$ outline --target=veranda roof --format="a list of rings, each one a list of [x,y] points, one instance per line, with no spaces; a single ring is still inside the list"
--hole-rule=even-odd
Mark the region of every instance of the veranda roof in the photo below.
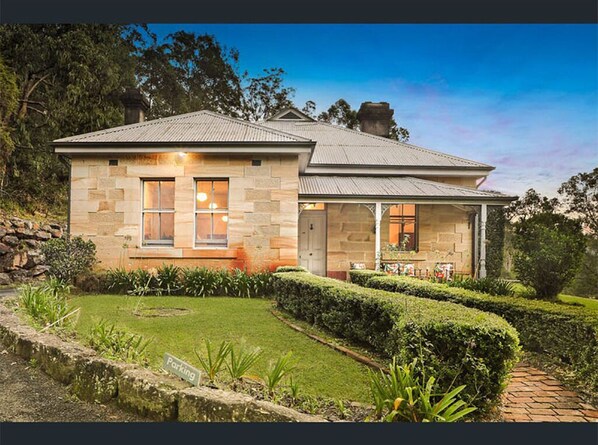
[[[379,200],[390,201],[395,200],[419,202],[433,201],[438,202],[452,202],[498,204],[506,204],[517,198],[497,192],[476,189],[448,184],[412,177],[346,176],[325,176],[305,175],[300,177],[299,197],[303,201],[311,199],[326,200],[359,200],[364,201]]]

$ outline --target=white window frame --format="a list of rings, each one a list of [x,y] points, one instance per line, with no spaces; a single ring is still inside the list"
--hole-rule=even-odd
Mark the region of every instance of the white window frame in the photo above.
[[[174,178],[143,178],[141,182],[141,243],[142,247],[174,247],[174,232],[172,240],[161,239],[157,240],[145,240],[145,213],[170,213],[175,214],[175,209],[145,209],[145,182],[159,182],[158,187],[158,201],[161,206],[161,182],[172,182],[175,186],[175,195],[174,199],[176,199],[176,184]],[[159,233],[161,233],[161,227],[159,229]],[[161,219],[159,224],[161,225]]]
[[[224,245],[221,241],[213,240],[205,240],[198,244],[197,233],[197,214],[219,214],[229,216],[230,198],[230,182],[229,178],[215,178],[211,177],[207,178],[194,178],[194,235],[193,244],[195,249],[227,249],[229,242],[229,220],[227,220],[227,224],[226,239]],[[227,206],[226,210],[220,209],[199,209],[197,205],[198,181],[208,181],[212,182],[212,203],[214,190],[213,183],[215,181],[226,181],[228,185],[227,190]],[[211,231],[213,236],[213,216],[210,223],[212,224]]]

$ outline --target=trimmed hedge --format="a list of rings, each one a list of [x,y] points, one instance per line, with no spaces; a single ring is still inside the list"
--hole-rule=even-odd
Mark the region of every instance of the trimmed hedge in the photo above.
[[[350,270],[349,273],[350,281],[355,284],[365,287],[366,284],[369,279],[375,276],[388,276],[385,272],[369,270]]]
[[[307,272],[309,271],[305,268],[301,266],[278,266],[275,271],[276,273],[297,272]]]
[[[516,297],[507,297],[495,296],[406,277],[387,276],[383,277],[373,276],[366,283],[367,287],[401,293],[429,299],[452,302],[500,315],[515,327],[519,333],[523,345],[527,350],[545,353],[571,366],[576,375],[588,388],[593,393],[598,393],[598,317],[596,312],[586,308],[537,300],[532,300]]]
[[[274,282],[275,294],[278,305],[298,318],[324,328],[337,335],[362,344],[387,357],[396,356],[400,363],[409,363],[415,357],[421,358],[428,373],[436,376],[443,387],[467,385],[463,395],[468,401],[483,409],[496,402],[504,387],[505,381],[516,359],[519,346],[517,333],[507,322],[497,316],[451,303],[437,302],[365,288],[352,284],[304,273],[276,273]]]

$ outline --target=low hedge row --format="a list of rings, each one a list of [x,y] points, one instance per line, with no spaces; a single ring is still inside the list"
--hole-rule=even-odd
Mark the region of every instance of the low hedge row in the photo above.
[[[370,270],[351,270],[349,273],[350,280],[351,282],[360,286],[366,287],[366,284],[369,279],[375,276],[388,276],[385,272],[374,271]]]
[[[598,393],[598,318],[595,311],[585,308],[537,300],[532,300],[516,297],[495,296],[406,277],[386,276],[378,276],[372,274],[365,284],[367,287],[436,300],[454,302],[465,306],[500,315],[518,330],[524,349],[550,355],[570,366],[579,380],[583,382],[592,393]],[[359,278],[362,283],[364,278],[362,273]]]
[[[416,356],[423,361],[426,371],[436,376],[443,387],[465,384],[464,396],[478,407],[483,409],[496,402],[516,358],[519,347],[517,332],[505,321],[494,315],[450,303],[432,301],[370,289],[306,273],[275,273],[274,288],[278,305],[298,318],[329,330],[333,333],[364,345],[388,357],[396,356],[401,363],[408,363]]]

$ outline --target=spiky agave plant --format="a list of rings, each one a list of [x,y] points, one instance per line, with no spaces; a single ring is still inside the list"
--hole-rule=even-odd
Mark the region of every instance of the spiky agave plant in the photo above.
[[[437,387],[436,380],[433,376],[426,380],[417,370],[417,359],[409,364],[401,366],[393,359],[388,374],[381,371],[377,373],[370,371],[370,387],[374,401],[376,417],[386,422],[400,421],[409,422],[454,422],[463,418],[475,410],[456,396],[465,388],[465,384],[449,391],[443,391]]]
[[[227,357],[230,353],[231,347],[231,343],[224,341],[221,342],[217,351],[213,350],[210,340],[206,339],[205,343],[207,354],[205,357],[198,353],[197,349],[194,351],[199,361],[202,368],[211,382],[215,381],[216,376],[221,369]]]

